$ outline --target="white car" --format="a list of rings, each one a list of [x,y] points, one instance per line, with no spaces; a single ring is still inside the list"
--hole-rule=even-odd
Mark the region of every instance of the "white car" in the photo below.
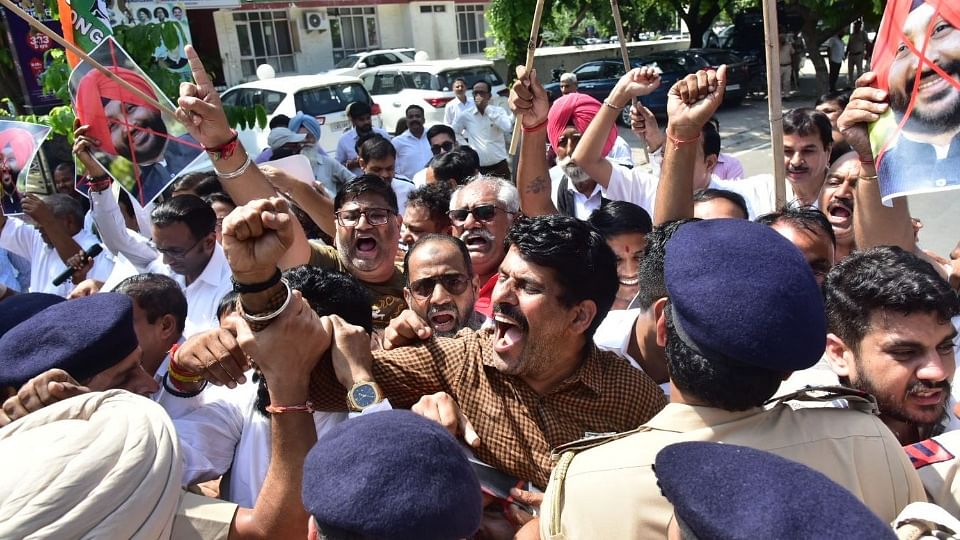
[[[248,107],[263,105],[267,114],[268,121],[280,113],[292,117],[300,111],[313,116],[322,124],[320,145],[328,153],[332,155],[343,132],[351,127],[351,123],[345,112],[347,105],[353,102],[362,101],[371,105],[374,126],[381,127],[379,106],[374,102],[357,77],[322,75],[309,75],[272,78],[237,85],[224,92],[221,99],[225,105]],[[269,128],[261,129],[255,128],[240,131],[240,140],[251,155],[255,156],[266,147]]]
[[[396,64],[414,61],[415,49],[390,49],[388,50],[376,50],[352,54],[345,57],[335,64],[334,68],[324,73],[331,75],[356,75],[366,68],[371,68],[380,66]]]
[[[506,108],[509,91],[501,78],[493,68],[493,62],[482,60],[437,60],[439,61],[417,62],[384,66],[363,71],[360,75],[363,84],[376,102],[380,104],[382,121],[387,131],[394,132],[398,120],[405,117],[406,108],[415,104],[425,108],[425,128],[443,122],[445,105],[455,98],[452,88],[455,80],[460,77],[466,80],[468,99],[472,100],[472,87],[478,80],[488,81],[492,89],[492,103]]]

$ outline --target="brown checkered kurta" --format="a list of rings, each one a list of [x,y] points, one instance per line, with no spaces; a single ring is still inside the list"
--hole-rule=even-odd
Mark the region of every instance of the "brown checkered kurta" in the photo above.
[[[601,351],[591,344],[587,358],[578,371],[547,395],[539,395],[517,377],[502,374],[492,366],[493,330],[477,332],[463,331],[459,337],[432,339],[421,345],[374,353],[373,376],[395,408],[409,408],[425,395],[443,391],[451,395],[474,426],[482,442],[476,455],[483,461],[507,473],[532,482],[542,490],[547,485],[552,465],[549,455],[551,448],[579,439],[590,433],[620,432],[634,429],[647,421],[665,406],[667,401],[661,389],[645,374],[612,353]],[[345,410],[346,390],[338,383],[330,361],[324,360],[314,373],[311,383],[311,400],[322,410]]]

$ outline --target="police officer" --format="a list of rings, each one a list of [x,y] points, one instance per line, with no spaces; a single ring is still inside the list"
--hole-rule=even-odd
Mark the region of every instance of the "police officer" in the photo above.
[[[541,538],[664,538],[674,509],[661,494],[653,468],[655,455],[667,445],[685,441],[718,441],[765,450],[807,465],[850,491],[884,521],[891,522],[909,502],[925,500],[922,486],[896,439],[876,415],[876,403],[869,395],[842,388],[783,397],[767,409],[763,406],[790,372],[814,366],[823,352],[826,326],[822,297],[812,272],[798,249],[770,228],[742,220],[723,219],[688,223],[680,226],[667,245],[664,271],[669,301],[657,324],[657,340],[665,349],[671,384],[671,403],[638,430],[606,438],[581,441],[558,449],[559,458],[542,505]],[[852,405],[850,409],[791,408],[790,399],[831,399],[840,394]]]

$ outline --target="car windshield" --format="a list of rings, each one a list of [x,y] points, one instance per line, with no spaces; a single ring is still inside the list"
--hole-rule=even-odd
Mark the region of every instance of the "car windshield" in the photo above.
[[[683,73],[686,71],[682,65],[673,59],[663,58],[653,58],[651,59],[644,60],[642,65],[647,65],[659,68],[662,73]]]
[[[489,66],[479,66],[477,67],[447,70],[441,73],[437,76],[438,90],[452,90],[453,84],[456,79],[461,78],[465,79],[468,89],[472,89],[473,85],[477,82],[482,80],[487,82],[492,86],[503,84],[502,80],[496,72]]]
[[[360,59],[360,54],[353,54],[345,57],[335,64],[335,68],[353,68]]]
[[[360,83],[344,83],[339,84],[302,90],[295,94],[295,109],[311,116],[322,116],[333,113],[344,111],[348,104],[357,101],[370,103],[369,95]]]
[[[725,52],[718,51],[716,52],[708,52],[702,53],[703,58],[712,66],[719,66],[723,64],[736,64],[741,62],[741,59],[735,55]]]
[[[236,107],[246,107],[251,108],[259,105],[263,106],[267,115],[272,114],[287,95],[282,92],[253,88],[240,88],[226,92],[223,96],[221,100],[224,105]]]

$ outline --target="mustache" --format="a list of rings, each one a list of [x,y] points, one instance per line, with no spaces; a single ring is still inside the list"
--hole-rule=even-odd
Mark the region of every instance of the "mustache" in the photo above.
[[[936,382],[932,382],[923,380],[918,380],[911,385],[907,392],[908,395],[911,395],[935,389],[943,389],[946,393],[950,395],[951,385],[948,379]]]
[[[960,60],[950,60],[938,65],[948,76],[955,76],[960,74]],[[912,71],[907,79],[906,84],[906,91],[908,95],[912,94],[917,84],[916,75],[916,70]],[[924,69],[919,79],[919,84],[923,84],[940,75],[931,69]]]
[[[440,304],[439,305],[435,304],[430,306],[427,312],[427,316],[428,318],[438,314],[445,313],[453,314],[454,316],[458,315],[457,309],[453,303],[449,302],[448,303]]]
[[[499,303],[494,305],[493,310],[494,314],[501,314],[511,319],[516,322],[518,327],[524,332],[527,332],[529,328],[529,324],[526,318],[517,306],[505,303]]]
[[[467,239],[478,236],[482,238],[491,243],[494,242],[495,238],[493,234],[485,229],[472,229],[466,231],[460,235],[460,240],[466,242]]]
[[[843,197],[834,197],[831,203],[830,207],[838,206],[842,206],[849,210],[853,210],[855,204],[853,198]]]

